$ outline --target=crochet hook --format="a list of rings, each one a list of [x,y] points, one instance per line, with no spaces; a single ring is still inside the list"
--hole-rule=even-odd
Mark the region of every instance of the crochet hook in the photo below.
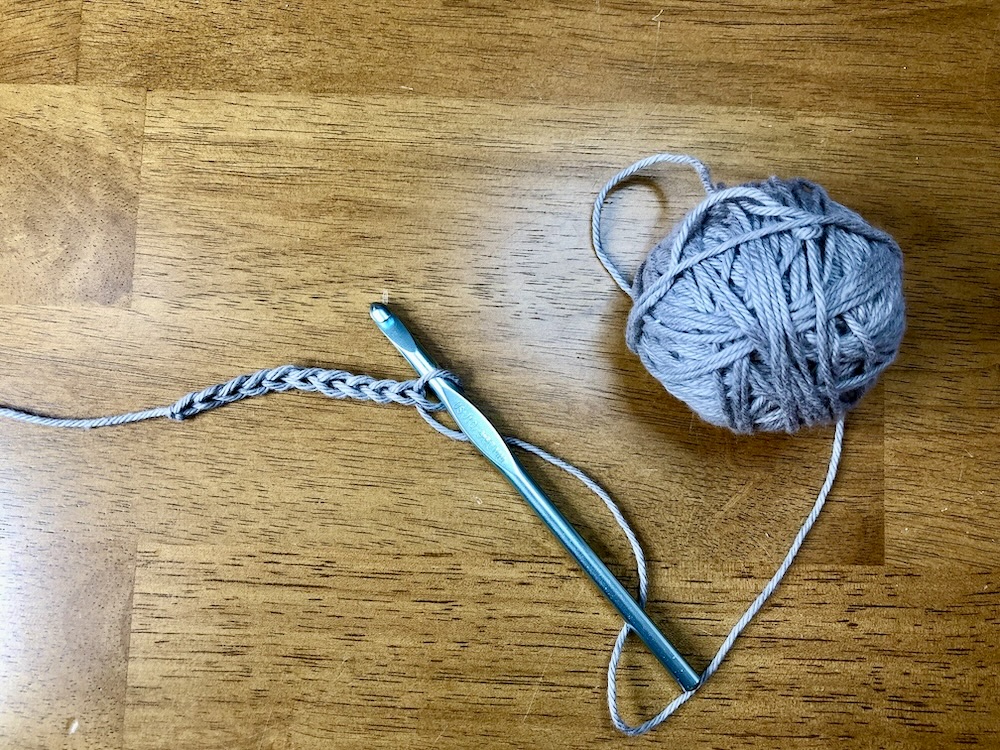
[[[627,590],[534,481],[516,459],[500,434],[480,410],[471,403],[454,383],[444,378],[434,376],[427,383],[474,446],[497,468],[520,494],[655,656],[686,692],[692,690],[699,684],[700,677],[661,632]],[[385,304],[371,304],[370,314],[379,329],[421,377],[439,368],[398,318]]]

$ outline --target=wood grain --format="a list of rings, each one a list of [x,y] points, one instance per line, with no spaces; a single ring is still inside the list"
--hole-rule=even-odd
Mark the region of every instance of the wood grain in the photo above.
[[[7,149],[9,167],[0,178],[0,202],[5,220],[0,226],[0,273],[5,279],[0,296],[0,303],[18,305],[127,304],[131,286],[142,135],[144,93],[132,91],[1,86],[0,95],[0,136]]]
[[[867,0],[835,5],[819,0],[790,4],[774,0],[733,5],[725,0],[675,0],[654,4],[592,0],[546,4],[485,0],[472,4],[410,0],[388,6],[378,3],[163,2],[154,11],[126,0],[84,3],[79,81],[168,89],[185,88],[280,92],[288,90],[358,94],[425,95],[496,100],[633,102],[647,105],[698,102],[746,107],[896,112],[928,108],[981,116],[987,107],[996,114],[997,95],[988,78],[997,22],[997,6],[989,0],[883,3]]]
[[[0,6],[0,83],[71,84],[75,82],[80,45],[81,2],[77,0],[5,0]]]
[[[908,331],[899,360],[851,418],[842,469],[829,505],[786,581],[703,692],[651,737],[628,741],[610,727],[602,694],[617,618],[498,475],[469,448],[438,437],[410,410],[290,394],[254,400],[180,424],[163,422],[89,433],[59,433],[11,423],[0,431],[0,748],[585,748],[674,744],[688,748],[992,747],[1000,731],[998,544],[1000,317],[997,5],[989,2],[829,3],[459,3],[360,4],[93,1],[4,5],[0,84],[0,401],[51,413],[100,414],[170,402],[183,392],[257,368],[294,361],[404,379],[409,371],[367,319],[367,304],[385,295],[500,426],[574,461],[613,491],[644,542],[651,564],[652,616],[700,669],[779,562],[824,474],[831,431],[743,439],[703,425],[647,375],[621,339],[627,304],[589,250],[589,206],[603,181],[634,158],[663,149],[697,153],[727,185],[774,174],[808,176],[898,238],[905,252]],[[608,208],[609,244],[628,269],[698,200],[698,182],[685,170],[662,166],[615,195]],[[602,508],[572,480],[529,458],[530,470],[620,576],[634,586],[627,546]],[[677,693],[650,656],[633,645],[623,666],[622,703],[628,717],[650,716]]]

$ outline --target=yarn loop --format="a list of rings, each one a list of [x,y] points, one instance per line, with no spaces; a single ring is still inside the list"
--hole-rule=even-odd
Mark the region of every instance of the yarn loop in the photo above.
[[[335,399],[369,400],[381,404],[393,403],[416,407],[426,412],[441,410],[443,406],[437,399],[427,394],[427,382],[434,377],[443,377],[457,383],[457,377],[444,370],[435,370],[418,379],[406,381],[380,380],[367,375],[314,367],[309,368],[292,365],[285,365],[238,376],[224,383],[209,386],[201,391],[187,394],[168,407],[170,419],[181,420],[238,401],[267,394],[294,390],[319,393]]]

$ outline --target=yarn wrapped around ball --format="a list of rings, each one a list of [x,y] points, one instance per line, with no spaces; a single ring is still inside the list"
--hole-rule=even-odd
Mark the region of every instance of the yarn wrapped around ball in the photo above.
[[[905,327],[901,250],[895,240],[834,199],[819,185],[804,179],[770,179],[729,188],[712,184],[707,167],[692,156],[660,154],[637,162],[611,179],[598,196],[593,213],[594,250],[611,275],[634,300],[626,328],[626,342],[647,369],[672,395],[687,403],[703,420],[739,433],[786,431],[840,421],[866,394],[898,354]],[[708,195],[651,251],[630,284],[604,251],[601,239],[601,211],[609,191],[642,169],[661,161],[688,164],[697,170]]]

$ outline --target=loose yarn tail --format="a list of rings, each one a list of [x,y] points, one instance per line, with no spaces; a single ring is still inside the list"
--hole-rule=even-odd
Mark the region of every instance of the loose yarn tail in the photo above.
[[[187,394],[170,405],[96,418],[70,418],[42,415],[6,406],[0,408],[0,417],[39,426],[72,429],[91,429],[117,426],[160,418],[182,420],[247,398],[291,390],[318,392],[332,398],[414,406],[418,412],[435,430],[454,440],[469,441],[466,435],[443,424],[432,415],[444,407],[427,392],[427,381],[434,377],[445,377],[457,382],[457,377],[441,369],[421,378],[405,381],[382,380],[338,370],[326,370],[287,365],[236,377],[229,381]],[[836,476],[845,426],[842,419],[837,423],[827,476],[814,505],[775,574],[735,625],[702,675],[700,686],[717,671],[738,637],[763,606],[785,575],[822,508]],[[644,608],[648,597],[648,571],[644,552],[638,539],[619,507],[604,488],[579,468],[533,444],[515,437],[504,437],[508,444],[535,455],[578,480],[601,500],[625,536],[634,557],[638,581],[638,601]],[[618,705],[617,689],[618,667],[631,627],[624,625],[618,635],[609,660],[607,698],[613,725],[628,736],[642,735],[657,727],[693,696],[697,689],[681,694],[654,717],[636,726],[629,725],[622,717]]]
[[[737,639],[761,609],[789,570],[805,539],[817,520],[835,480],[841,456],[845,421],[841,419],[836,425],[826,477],[814,503],[777,570],[748,608],[734,625],[711,661],[702,674],[700,684],[693,690],[684,692],[672,701],[656,716],[637,725],[630,725],[623,719],[617,704],[617,676],[619,663],[631,628],[627,624],[623,626],[615,642],[609,663],[608,674],[607,700],[612,721],[617,729],[628,736],[637,736],[647,733],[665,721],[695,694],[719,668],[729,653]]]

